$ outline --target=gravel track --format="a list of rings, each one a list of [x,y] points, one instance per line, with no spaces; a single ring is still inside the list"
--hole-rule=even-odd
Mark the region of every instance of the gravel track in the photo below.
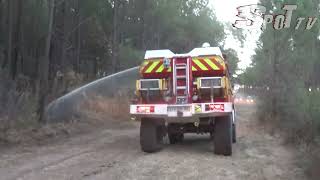
[[[97,180],[116,179],[126,179],[130,180],[139,179],[162,179],[221,179],[266,180],[285,179],[296,180],[306,179],[301,168],[297,167],[296,151],[282,144],[281,137],[269,135],[264,129],[257,124],[257,119],[255,118],[254,107],[238,107],[238,143],[233,146],[233,156],[229,157],[213,155],[213,146],[209,139],[209,135],[187,135],[184,142],[176,145],[169,145],[167,140],[166,147],[160,152],[152,154],[148,154],[141,152],[139,142],[139,125],[137,124],[121,127],[112,123],[107,127],[102,130],[76,136],[66,139],[62,139],[57,142],[43,146],[33,146],[12,148],[1,153],[0,158],[0,179],[7,180],[19,179],[36,180],[50,179],[55,180],[68,180],[91,179]]]

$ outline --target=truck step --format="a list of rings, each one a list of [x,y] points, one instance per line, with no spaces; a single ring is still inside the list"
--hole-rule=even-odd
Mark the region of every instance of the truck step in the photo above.
[[[178,69],[182,70],[180,69],[186,69],[186,67],[184,66],[177,66],[176,69],[180,70]]]
[[[176,98],[188,98],[188,96],[176,96]]]
[[[185,79],[187,77],[184,75],[179,75],[175,77],[178,79]]]
[[[177,86],[177,90],[184,90],[188,87],[185,86]]]

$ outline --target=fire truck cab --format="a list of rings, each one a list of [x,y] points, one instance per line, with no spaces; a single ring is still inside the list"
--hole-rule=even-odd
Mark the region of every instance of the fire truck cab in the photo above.
[[[141,79],[137,80],[136,85],[136,97],[130,107],[130,114],[136,119],[141,121],[140,132],[140,142],[142,150],[146,152],[155,152],[162,148],[164,136],[168,135],[169,143],[174,144],[183,141],[185,133],[208,133],[213,141],[215,154],[232,155],[232,143],[236,143],[236,132],[235,109],[233,99],[232,88],[229,75],[227,63],[223,56],[219,47],[211,47],[206,42],[203,47],[194,49],[190,52],[186,54],[175,54],[169,50],[154,50],[146,51],[145,57],[140,69]]]

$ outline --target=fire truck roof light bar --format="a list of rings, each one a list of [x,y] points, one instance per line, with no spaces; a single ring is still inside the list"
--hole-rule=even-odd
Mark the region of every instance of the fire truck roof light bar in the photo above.
[[[172,58],[175,54],[171,51],[167,49],[165,50],[150,50],[146,51],[145,58],[146,59],[162,58],[163,57],[168,58]]]
[[[182,57],[193,57],[206,56],[217,55],[223,58],[222,53],[219,47],[203,47],[201,48],[196,48],[186,54],[176,54],[172,52],[173,51],[167,49],[163,50],[147,50],[145,55],[145,59],[165,58]]]

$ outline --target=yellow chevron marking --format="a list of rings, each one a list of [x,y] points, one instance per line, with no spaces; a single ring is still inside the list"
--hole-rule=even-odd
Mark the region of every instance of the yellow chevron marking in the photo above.
[[[144,68],[149,62],[149,61],[144,60],[141,65],[140,67],[140,71],[142,74],[142,71]]]
[[[218,59],[218,63],[220,63],[224,68],[224,70],[226,66],[224,60],[219,56],[215,57]]]
[[[197,71],[197,70],[193,65],[192,67],[192,71]]]
[[[159,61],[154,61],[151,66],[147,69],[145,73],[151,73],[154,68],[161,62]]]
[[[198,59],[193,59],[194,63],[196,63],[201,69],[202,70],[206,71],[207,70],[208,70],[206,66],[201,63]]]
[[[164,65],[161,65],[157,70],[157,71],[155,72],[160,73],[164,70]]]
[[[206,58],[203,60],[214,70],[219,70],[219,66],[218,68],[210,59]]]

